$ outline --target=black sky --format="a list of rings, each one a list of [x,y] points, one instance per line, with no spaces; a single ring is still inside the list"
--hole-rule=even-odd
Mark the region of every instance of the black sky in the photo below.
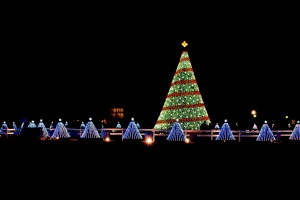
[[[10,15],[6,16],[4,27],[5,36],[2,42],[2,102],[3,108],[0,114],[0,120],[8,120],[20,121],[23,117],[55,119],[61,117],[68,119],[73,118],[84,119],[89,117],[102,118],[111,107],[120,106],[125,107],[125,114],[129,119],[133,117],[147,128],[152,128],[161,110],[183,49],[188,51],[202,97],[212,121],[221,123],[224,118],[239,122],[248,119],[251,109],[256,109],[262,120],[283,118],[286,114],[298,119],[300,111],[298,103],[299,79],[297,72],[299,61],[297,53],[299,44],[297,25],[293,11],[289,8],[280,10],[280,6],[270,9],[255,7],[247,9],[223,9],[219,8],[210,12],[202,8],[195,12],[168,15],[163,8],[157,15],[155,11],[135,10],[136,12],[115,11],[109,15],[102,12],[54,8],[29,11],[11,10]],[[190,44],[185,48],[180,45],[184,39]]]

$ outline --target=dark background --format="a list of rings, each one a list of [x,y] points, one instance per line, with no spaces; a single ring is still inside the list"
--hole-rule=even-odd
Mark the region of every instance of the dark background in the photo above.
[[[292,119],[300,120],[298,99],[299,79],[297,69],[299,65],[298,52],[299,43],[296,16],[292,5],[204,5],[196,7],[190,4],[184,5],[136,5],[127,3],[123,4],[97,6],[89,5],[60,4],[56,5],[6,5],[3,18],[2,31],[1,87],[2,85],[0,120],[7,121],[9,126],[14,120],[19,126],[24,118],[37,121],[42,118],[48,126],[52,120],[56,121],[60,118],[72,125],[72,120],[76,119],[86,121],[91,117],[96,120],[109,116],[110,107],[123,107],[126,112],[122,124],[125,128],[133,116],[143,128],[152,128],[160,113],[183,49],[188,51],[201,94],[212,123],[223,123],[224,119],[228,119],[230,124],[243,124],[250,128],[255,120],[260,125],[265,119],[272,123],[285,125]],[[254,120],[249,112],[253,109],[257,110],[258,118]],[[185,40],[190,44],[184,49],[180,44]],[[284,119],[287,114],[290,119]],[[111,126],[115,127],[114,121]]]

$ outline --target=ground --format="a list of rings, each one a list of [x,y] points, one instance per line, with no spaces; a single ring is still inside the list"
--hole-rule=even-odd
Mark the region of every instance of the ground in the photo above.
[[[119,194],[132,196],[141,193],[157,196],[164,195],[169,197],[178,193],[183,195],[202,196],[206,193],[216,195],[223,191],[222,195],[234,195],[241,191],[255,193],[259,190],[266,191],[268,187],[275,191],[277,187],[281,188],[297,176],[298,172],[298,163],[300,143],[294,142],[273,143],[269,142],[202,142],[186,144],[182,143],[162,141],[149,145],[141,141],[115,141],[107,143],[100,139],[81,139],[38,140],[8,139],[0,138],[2,182],[11,188],[28,188],[40,195],[41,191],[44,195],[56,195],[58,190],[69,196],[83,192],[86,196],[95,193],[108,193],[113,196]]]

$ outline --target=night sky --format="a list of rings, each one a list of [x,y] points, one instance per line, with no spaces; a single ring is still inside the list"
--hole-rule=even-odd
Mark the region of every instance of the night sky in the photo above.
[[[125,111],[124,127],[132,116],[139,122],[142,128],[152,128],[160,113],[183,50],[187,50],[205,106],[213,124],[217,122],[222,123],[225,118],[231,123],[252,123],[251,110],[256,109],[260,118],[255,119],[260,123],[267,119],[271,123],[279,123],[287,115],[296,120],[300,120],[300,109],[298,97],[299,77],[297,70],[299,66],[298,51],[299,42],[294,13],[287,10],[283,12],[277,9],[253,9],[228,12],[218,10],[209,13],[202,8],[192,16],[184,13],[176,15],[176,19],[168,15],[163,15],[163,9],[159,12],[161,19],[153,11],[145,13],[141,10],[135,13],[114,11],[111,15],[68,10],[50,9],[31,12],[18,12],[12,9],[3,26],[6,37],[3,37],[1,67],[1,82],[2,86],[0,120],[20,124],[23,118],[38,120],[42,118],[49,122],[60,118],[64,120],[79,119],[87,121],[88,117],[104,118],[111,107],[123,107]],[[185,48],[180,44],[185,40],[189,45]]]

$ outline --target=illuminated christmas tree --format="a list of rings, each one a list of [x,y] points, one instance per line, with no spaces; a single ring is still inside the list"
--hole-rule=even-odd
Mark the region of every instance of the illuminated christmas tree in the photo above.
[[[189,56],[187,51],[183,51],[169,90],[161,112],[155,125],[153,129],[171,129],[176,119],[180,120],[182,128],[186,130],[200,130],[200,126],[204,123],[208,125],[211,123],[200,92],[194,73],[190,60]],[[188,45],[185,41],[181,44],[185,47]]]
[[[218,123],[217,122],[214,128],[215,130],[219,130],[220,128]]]
[[[45,125],[46,124],[44,124],[42,119],[40,119],[40,121],[38,125],[39,128],[42,128],[42,137],[44,138],[48,138],[49,136],[48,130],[47,129]]]
[[[1,131],[9,129],[8,128],[8,127],[5,121],[4,121],[1,127]]]
[[[22,130],[24,126],[25,122],[23,121],[20,127],[20,130]]]
[[[14,127],[15,131],[19,131],[18,130],[17,126],[15,122],[13,122],[13,129]]]
[[[300,121],[297,121],[297,122],[292,132],[290,137],[288,138],[291,140],[300,140]]]
[[[53,121],[52,121],[49,127],[51,129],[53,129]]]
[[[137,121],[136,124],[136,125],[138,129],[140,129],[140,125]]]
[[[226,119],[225,120],[223,124],[217,137],[216,136],[216,140],[224,140],[222,141],[231,140],[236,140],[233,135],[232,131]]]
[[[128,126],[125,132],[122,137],[123,140],[134,139],[143,139],[141,134],[134,120],[134,118],[132,118],[131,121]]]
[[[120,122],[118,122],[116,128],[121,128],[121,126]]]
[[[252,128],[253,132],[254,131],[258,130],[258,128],[256,124],[254,123],[253,127]]]
[[[81,138],[101,138],[97,129],[92,121],[92,118],[89,118],[89,122],[87,123],[83,132],[81,136]]]
[[[62,122],[60,118],[59,121],[56,126],[54,131],[51,137],[55,139],[64,138],[69,138],[70,136],[68,132],[66,127],[65,126]]]
[[[83,121],[80,126],[80,129],[84,129],[85,127],[85,125]]]
[[[34,120],[33,120],[28,124],[28,128],[36,128],[37,127]]]
[[[180,125],[178,118],[175,123],[174,123],[170,132],[168,135],[167,140],[170,141],[182,141],[184,142],[186,140],[186,136],[181,126],[181,123]]]
[[[261,129],[260,130],[259,134],[256,140],[257,141],[274,141],[277,139],[274,136],[274,135],[267,123],[267,121],[265,121]]]

